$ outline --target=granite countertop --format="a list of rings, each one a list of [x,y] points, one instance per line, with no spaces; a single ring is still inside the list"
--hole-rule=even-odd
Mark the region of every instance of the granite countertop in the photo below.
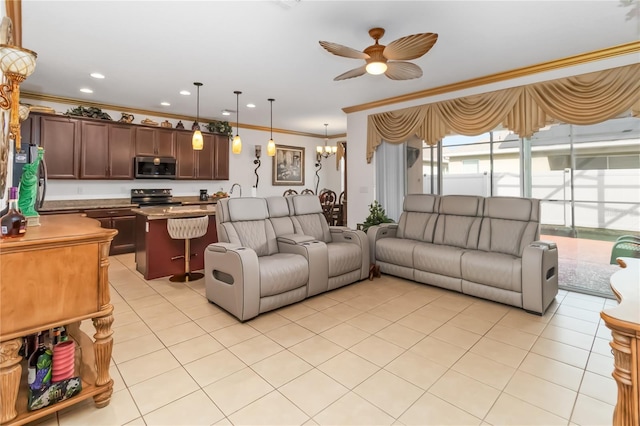
[[[129,198],[121,198],[117,199],[96,199],[74,200],[61,200],[45,201],[43,207],[38,211],[52,211],[73,210],[96,209],[102,208],[106,209],[113,208],[127,208],[138,207],[138,204],[132,204]]]
[[[197,205],[216,204],[217,202],[218,201],[210,198],[206,201],[201,201],[198,196],[173,196],[172,199],[174,201],[178,201],[182,202],[183,205]]]
[[[208,215],[215,215],[216,207],[212,203],[198,206],[194,205],[154,207],[133,208],[131,212],[146,216],[147,220],[153,220],[173,218],[192,217],[196,217]]]

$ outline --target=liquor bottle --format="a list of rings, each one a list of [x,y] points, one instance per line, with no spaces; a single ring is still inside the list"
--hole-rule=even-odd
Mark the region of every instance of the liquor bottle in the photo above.
[[[38,349],[30,356],[28,364],[28,385],[33,390],[41,389],[49,385],[52,377],[52,354],[51,350],[47,348],[40,332],[38,335]]]
[[[9,209],[7,213],[0,218],[0,225],[1,229],[0,234],[0,238],[12,238],[25,236],[26,228],[26,218],[20,211],[18,207],[18,187],[11,187],[9,191]]]

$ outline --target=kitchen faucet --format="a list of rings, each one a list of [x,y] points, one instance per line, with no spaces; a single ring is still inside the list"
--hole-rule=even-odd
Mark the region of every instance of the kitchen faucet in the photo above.
[[[236,183],[234,183],[231,188],[229,192],[230,195],[234,193],[233,192],[235,186],[238,186],[240,190],[240,197],[242,197],[242,188],[240,184]]]

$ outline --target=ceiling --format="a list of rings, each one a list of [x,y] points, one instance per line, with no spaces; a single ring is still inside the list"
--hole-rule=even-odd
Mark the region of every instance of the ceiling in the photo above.
[[[200,119],[223,119],[235,124],[236,116],[222,117],[222,109],[236,109],[235,90],[241,90],[239,122],[257,126],[269,126],[269,98],[273,98],[273,127],[322,135],[328,122],[328,135],[346,133],[346,116],[341,108],[396,96],[635,41],[640,35],[637,0],[629,1],[317,1],[42,1],[22,0],[23,46],[38,53],[36,72],[21,85],[23,91],[101,103],[139,109],[190,116],[196,116],[195,80],[204,83],[200,91]],[[369,75],[337,82],[332,78],[363,63],[359,60],[339,57],[326,52],[317,41],[326,40],[361,50],[373,43],[367,30],[379,26],[387,30],[380,44],[386,44],[402,36],[423,32],[439,33],[438,43],[424,56],[413,61],[425,71],[420,79],[393,82],[383,75]],[[99,81],[89,76],[94,71],[107,76]],[[192,96],[179,95],[179,90],[191,90]],[[84,87],[93,89],[92,95],[79,92]],[[244,105],[251,102],[257,106],[251,110]],[[172,104],[166,108],[160,105],[163,100]]]

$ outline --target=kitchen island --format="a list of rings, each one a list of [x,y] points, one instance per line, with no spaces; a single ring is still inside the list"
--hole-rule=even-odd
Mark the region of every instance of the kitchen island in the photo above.
[[[172,218],[183,218],[209,216],[209,223],[207,232],[203,237],[191,239],[191,267],[192,271],[204,269],[204,251],[209,244],[218,241],[215,220],[216,205],[207,204],[203,205],[145,207],[131,210],[136,214],[135,224],[136,246],[135,257],[136,269],[148,280],[184,273],[184,240],[174,240],[169,236],[167,228],[167,219]]]

